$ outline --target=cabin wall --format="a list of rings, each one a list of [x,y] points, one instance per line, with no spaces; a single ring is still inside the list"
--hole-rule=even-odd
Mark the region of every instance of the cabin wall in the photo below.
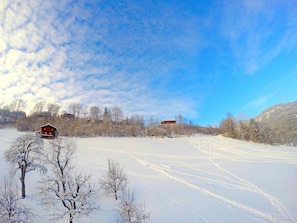
[[[57,137],[57,129],[54,128],[50,126],[43,126],[45,127],[41,127],[41,131],[40,132],[42,137]]]

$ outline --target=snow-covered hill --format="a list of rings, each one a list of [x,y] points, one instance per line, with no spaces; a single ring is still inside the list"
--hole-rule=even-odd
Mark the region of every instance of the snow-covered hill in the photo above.
[[[167,138],[75,138],[78,145],[75,162],[78,170],[92,174],[95,181],[101,178],[107,167],[108,158],[118,161],[125,168],[129,181],[129,188],[135,191],[136,200],[146,204],[146,210],[151,213],[151,223],[162,223],[166,222],[175,223],[185,222],[190,223],[243,222],[273,222],[277,223],[284,222],[292,223],[297,222],[297,148],[287,147],[277,147],[240,141],[216,136],[197,135],[192,137]],[[39,174],[31,172],[27,177],[27,191],[28,197],[25,202],[34,208],[38,214],[34,222],[45,222],[49,219],[48,212],[37,204],[35,196]],[[89,218],[85,218],[76,222],[113,222],[113,211],[117,203],[111,199],[102,196],[100,199],[101,209]],[[10,170],[3,157],[3,151],[9,147],[16,137],[22,133],[9,129],[0,129],[0,167],[2,176]]]
[[[281,104],[277,104],[266,109],[260,114],[254,118],[256,121],[267,126],[274,129],[275,128],[283,128],[292,131],[296,131],[297,121],[297,101],[286,103]]]

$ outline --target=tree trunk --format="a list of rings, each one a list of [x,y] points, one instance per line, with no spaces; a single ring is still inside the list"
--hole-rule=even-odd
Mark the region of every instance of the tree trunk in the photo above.
[[[115,200],[118,200],[117,191],[118,190],[114,190]]]
[[[25,190],[25,175],[26,173],[24,169],[21,170],[21,175],[20,179],[21,181],[22,193],[21,198],[25,198],[26,195]]]
[[[73,218],[72,214],[69,214],[69,223],[73,223]]]

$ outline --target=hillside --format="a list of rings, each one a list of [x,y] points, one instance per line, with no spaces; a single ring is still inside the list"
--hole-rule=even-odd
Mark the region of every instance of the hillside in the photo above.
[[[108,158],[116,160],[123,166],[129,181],[129,187],[135,191],[136,201],[145,202],[146,210],[150,212],[152,223],[162,223],[166,222],[177,223],[183,222],[192,223],[200,223],[239,222],[243,223],[266,222],[278,223],[282,222],[291,223],[297,222],[297,193],[296,186],[293,182],[297,182],[297,150],[284,146],[278,147],[236,140],[219,136],[196,135],[191,137],[169,138],[111,138],[105,137],[83,138],[75,138],[78,146],[75,157],[76,169],[91,174],[94,181],[98,181],[105,172]],[[36,193],[40,176],[37,172],[30,172],[27,177],[27,187],[28,197],[24,201],[30,205],[37,214],[33,223],[50,221],[50,210],[46,210],[36,203]],[[102,222],[114,222],[114,210],[118,203],[101,195],[100,199],[100,210],[88,218],[78,219],[75,223]],[[8,172],[9,168],[3,157],[3,153],[19,135],[26,134],[14,130],[0,129],[0,167],[3,174]],[[56,223],[67,222],[64,219]],[[0,177],[0,183],[4,180]]]
[[[275,145],[284,145],[297,146],[297,101],[294,102],[274,105],[264,110],[262,113],[255,117],[248,120],[240,121],[236,123],[231,115],[227,116],[220,124],[220,128],[223,135],[228,137],[233,138],[260,143]]]
[[[260,114],[254,118],[255,120],[256,121],[269,127],[273,129],[278,128],[285,128],[289,130],[297,130],[297,101],[294,101],[294,102],[278,104],[270,107],[266,109]]]

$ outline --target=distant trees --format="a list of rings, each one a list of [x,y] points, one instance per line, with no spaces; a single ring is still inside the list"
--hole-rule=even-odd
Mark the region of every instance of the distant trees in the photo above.
[[[15,124],[19,118],[20,119],[26,117],[26,113],[23,111],[26,107],[26,101],[25,101],[22,99],[15,99],[15,100],[10,103],[10,104],[0,107],[0,124]]]
[[[90,109],[90,116],[93,122],[95,122],[101,119],[102,113],[102,112],[98,106],[92,106]]]
[[[121,108],[117,106],[116,106],[114,107],[113,107],[111,111],[112,119],[116,125],[120,122],[122,121],[123,117],[123,113]]]
[[[236,137],[235,124],[234,117],[229,113],[227,113],[227,117],[221,121],[220,126],[220,128],[223,134],[228,137],[234,138]]]
[[[21,199],[18,192],[18,188],[16,184],[14,183],[12,179],[8,178],[5,178],[3,184],[0,185],[0,218],[2,223],[28,223],[33,222],[33,213],[31,209],[20,201]]]
[[[21,99],[15,99],[15,100],[11,102],[7,108],[9,111],[23,111],[25,108],[27,104],[25,100]]]
[[[292,131],[292,129],[279,127],[271,128],[266,124],[258,122],[254,119],[250,119],[245,121],[240,121],[236,122],[231,114],[227,114],[227,117],[221,121],[219,130],[224,136],[258,143],[272,144],[273,145],[283,144],[297,146],[297,131]]]
[[[176,115],[176,126],[161,126],[159,120],[152,117],[147,120],[138,115],[133,115],[130,117],[126,117],[121,107],[115,106],[111,108],[105,107],[101,108],[97,106],[93,106],[89,108],[79,103],[73,103],[69,105],[68,110],[61,114],[60,115],[61,105],[54,103],[49,103],[45,101],[38,101],[34,106],[30,115],[27,116],[23,111],[14,111],[22,108],[22,100],[18,100],[11,104],[0,108],[0,124],[13,124],[21,131],[35,131],[39,130],[40,126],[48,122],[58,127],[60,135],[65,136],[81,136],[85,137],[92,136],[110,136],[114,137],[131,136],[135,137],[144,136],[170,137],[178,135],[189,135],[197,133],[207,133],[212,134],[217,131],[213,128],[196,126],[181,115]]]
[[[42,158],[44,157],[43,142],[40,138],[32,134],[25,134],[25,135],[18,137],[13,143],[10,149],[9,149],[4,152],[4,157],[15,169],[14,174],[19,170],[20,176],[22,194],[21,195],[23,199],[26,195],[25,184],[25,177],[28,172],[33,171],[37,169],[44,173],[47,169],[44,167]]]
[[[77,117],[77,118],[80,117],[81,111],[82,113],[83,106],[80,104],[76,104],[74,103],[69,106],[69,111]]]
[[[48,111],[51,117],[54,118],[58,117],[60,109],[61,109],[61,106],[57,104],[53,103],[49,103],[47,106]]]
[[[33,108],[32,113],[33,114],[37,114],[37,115],[43,112],[45,107],[46,103],[45,101],[40,101],[36,103]]]
[[[113,160],[109,159],[108,162],[108,169],[105,174],[103,178],[99,182],[101,187],[105,192],[108,195],[113,195],[116,201],[118,198],[118,193],[121,192],[125,191],[128,181],[126,175],[123,170],[123,169],[119,164],[119,163]]]
[[[72,141],[57,139],[51,142],[51,150],[47,156],[46,163],[49,167],[50,173],[41,179],[39,190],[40,200],[42,204],[55,209],[54,219],[61,219],[68,215],[69,223],[72,223],[76,219],[80,218],[83,216],[88,216],[99,209],[98,198],[98,191],[95,185],[90,182],[91,176],[89,175],[77,174],[72,163],[73,156],[77,145]]]

